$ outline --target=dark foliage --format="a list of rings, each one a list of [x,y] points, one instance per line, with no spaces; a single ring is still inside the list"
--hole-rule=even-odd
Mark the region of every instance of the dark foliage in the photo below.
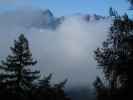
[[[130,9],[133,10],[133,0],[128,0],[128,2],[129,2],[131,6]]]
[[[14,45],[15,46],[11,47],[12,54],[7,56],[6,60],[2,60],[1,62],[0,69],[0,98],[7,99],[7,100],[11,99],[16,100],[70,100],[65,94],[64,90],[64,86],[66,82],[66,81],[60,83],[54,86],[53,84],[53,87],[50,83],[52,75],[51,73],[49,76],[42,78],[44,79],[39,80],[40,75],[40,71],[33,71],[30,67],[35,65],[38,62],[35,60],[33,60],[31,50],[30,52],[28,41],[24,35],[22,34],[21,34],[18,39],[14,41]]]
[[[95,52],[95,58],[100,67],[103,71],[107,83],[104,83],[104,86],[98,77],[95,82],[95,86],[97,90],[97,94],[98,100],[119,100],[117,99],[125,100],[128,96],[128,70],[132,68],[130,67],[133,66],[133,55],[132,57],[133,51],[133,21],[130,19],[129,19],[127,15],[125,15],[121,17],[120,16],[116,16],[114,17],[114,21],[110,29],[108,37],[103,43],[103,44],[102,48],[97,48]],[[100,84],[100,88],[99,86],[98,84]]]
[[[133,4],[133,0],[127,0],[132,4]]]

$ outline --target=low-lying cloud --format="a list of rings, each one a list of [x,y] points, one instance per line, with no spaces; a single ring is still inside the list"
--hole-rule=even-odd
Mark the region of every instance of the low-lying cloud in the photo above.
[[[63,79],[68,78],[68,85],[85,85],[92,82],[98,74],[99,72],[96,68],[96,63],[93,56],[93,52],[97,47],[101,45],[102,41],[106,38],[109,26],[110,26],[111,21],[108,19],[103,19],[95,21],[86,21],[83,16],[79,15],[66,17],[62,24],[60,24],[58,28],[54,30],[42,28],[34,27],[26,27],[32,25],[31,22],[36,20],[41,21],[41,16],[40,18],[41,12],[39,11],[32,11],[29,13],[16,11],[16,12],[0,14],[0,60],[4,59],[10,52],[9,47],[13,44],[13,40],[17,38],[20,33],[24,33],[27,37],[30,43],[30,46],[33,53],[34,58],[38,59],[38,63],[35,68],[41,70],[41,73],[48,75],[49,73],[53,73],[53,81],[57,82],[60,81],[65,80]]]

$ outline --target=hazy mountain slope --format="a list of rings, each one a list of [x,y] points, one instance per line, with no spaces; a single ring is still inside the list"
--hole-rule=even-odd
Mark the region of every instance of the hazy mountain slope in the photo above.
[[[44,28],[48,29],[46,28],[54,29],[58,27],[58,25],[60,25],[67,17],[68,16],[64,16],[57,18],[55,17],[51,11],[47,9],[47,10],[20,10],[8,12],[5,12],[0,14],[0,22],[3,23],[2,27],[8,26],[10,27],[14,27],[19,26],[29,28]],[[84,20],[89,21],[95,21],[105,18],[101,16],[94,14],[96,15],[91,15],[87,14],[85,15],[79,15],[77,16],[82,16]]]

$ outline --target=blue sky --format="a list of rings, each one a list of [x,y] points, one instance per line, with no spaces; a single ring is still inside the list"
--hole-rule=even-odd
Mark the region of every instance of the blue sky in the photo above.
[[[3,11],[1,12],[8,10],[15,10],[19,8],[29,8],[27,7],[35,9],[39,8],[44,9],[49,9],[56,15],[54,16],[70,15],[74,13],[85,13],[94,14],[94,13],[102,15],[108,15],[108,10],[110,6],[111,8],[111,6],[117,10],[118,12],[122,14],[122,13],[126,12],[129,6],[129,4],[125,1],[127,0],[0,0],[0,11]]]

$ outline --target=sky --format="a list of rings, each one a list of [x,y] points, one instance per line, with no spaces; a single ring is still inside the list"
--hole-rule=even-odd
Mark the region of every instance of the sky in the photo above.
[[[50,9],[55,15],[56,16],[70,15],[74,13],[83,13],[96,14],[94,13],[101,15],[108,15],[108,11],[109,7],[113,6],[112,7],[114,8],[121,14],[127,11],[127,10],[129,6],[127,2],[125,1],[127,0],[0,0],[0,12],[6,11],[9,10],[15,10],[19,8],[27,8],[38,9],[39,8],[44,9]]]

